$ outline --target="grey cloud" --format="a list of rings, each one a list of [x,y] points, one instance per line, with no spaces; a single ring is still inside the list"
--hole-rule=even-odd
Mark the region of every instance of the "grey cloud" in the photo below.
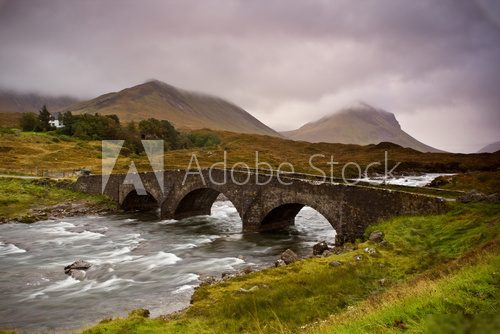
[[[90,97],[140,83],[152,77],[185,88],[217,94],[241,105],[267,124],[279,130],[291,129],[332,112],[351,100],[363,100],[395,113],[407,131],[426,143],[440,148],[461,151],[474,151],[482,145],[498,140],[500,95],[496,92],[500,86],[500,20],[497,2],[486,0],[401,1],[397,0],[332,1],[106,1],[45,0],[41,1],[0,1],[0,86],[22,90]],[[450,128],[462,129],[469,123],[472,114],[477,122],[469,137],[442,129],[443,114],[447,117]]]

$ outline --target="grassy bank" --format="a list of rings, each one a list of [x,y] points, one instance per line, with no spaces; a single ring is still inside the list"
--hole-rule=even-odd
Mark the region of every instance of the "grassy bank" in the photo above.
[[[370,171],[384,172],[385,151],[388,151],[389,170],[398,162],[402,162],[395,172],[455,172],[495,170],[500,167],[500,153],[492,154],[477,154],[423,153],[386,143],[365,146],[337,144],[299,142],[274,137],[217,131],[200,130],[196,132],[212,132],[220,139],[220,144],[206,148],[175,150],[167,151],[165,155],[165,168],[187,168],[192,155],[196,154],[200,166],[208,167],[217,162],[223,161],[224,151],[227,151],[227,162],[229,167],[238,162],[243,162],[255,168],[255,152],[259,151],[259,161],[266,161],[275,169],[283,162],[289,162],[294,165],[295,171],[318,174],[318,171],[309,165],[309,160],[312,155],[317,154],[313,161],[314,166],[330,174],[332,166],[328,164],[331,154],[338,165],[333,165],[333,176],[342,176],[342,166],[349,162],[357,162],[363,170],[371,162],[378,162],[382,164],[371,167]],[[7,132],[0,132],[0,153],[3,159],[0,173],[11,173],[32,174],[43,170],[56,171],[74,171],[84,167],[91,169],[93,173],[101,173],[101,141],[86,141],[53,133]],[[131,154],[127,156],[121,155],[115,167],[115,172],[126,172],[131,161],[134,161],[139,171],[149,171],[151,167],[145,154],[137,155]],[[346,175],[357,176],[357,169],[352,166],[345,170]]]
[[[320,325],[313,326],[306,332],[327,334],[332,333],[385,333],[406,331],[414,333],[495,333],[500,327],[500,321],[498,316],[500,295],[498,287],[500,283],[500,277],[496,271],[500,266],[500,256],[491,254],[491,249],[480,250],[468,257],[456,262],[460,267],[450,273],[436,270],[410,282],[389,290],[358,305],[346,311],[337,314]],[[490,246],[497,248],[499,244]]]
[[[450,190],[475,190],[487,194],[500,193],[500,171],[494,171],[490,172],[472,172],[459,174],[451,176],[441,176],[433,181],[433,185],[437,186],[443,189]]]
[[[190,308],[167,319],[148,319],[136,313],[127,318],[106,321],[84,332],[89,333],[152,332],[163,333],[274,333],[315,332],[336,333],[342,328],[342,332],[398,332],[404,327],[417,331],[439,325],[443,316],[449,325],[456,328],[475,326],[485,330],[492,325],[489,316],[481,316],[482,313],[498,313],[499,300],[498,283],[500,206],[496,204],[477,203],[468,205],[455,204],[448,214],[426,217],[399,217],[379,223],[366,231],[384,230],[387,245],[375,244],[369,241],[357,243],[354,251],[328,257],[303,260],[285,267],[270,269],[231,279],[215,285],[204,285],[196,291]],[[366,247],[377,249],[373,255],[365,251]],[[329,265],[333,261],[341,262],[339,266]],[[353,321],[344,321],[344,315]],[[361,260],[354,259],[361,254]]]
[[[37,180],[29,180],[0,177],[0,221],[17,220],[22,220],[34,210],[45,208],[49,206],[70,204],[71,203],[78,203],[86,205],[90,207],[106,209],[115,207],[113,202],[104,196],[95,196],[60,188],[53,183],[48,183],[44,184]]]

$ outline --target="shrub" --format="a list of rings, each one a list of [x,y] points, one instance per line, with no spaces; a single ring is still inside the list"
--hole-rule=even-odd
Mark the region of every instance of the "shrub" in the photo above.
[[[40,122],[37,115],[34,113],[30,112],[28,113],[23,113],[23,114],[20,120],[20,126],[23,131],[38,131],[40,128]]]
[[[210,132],[193,132],[189,134],[188,133],[188,138],[191,144],[191,146],[198,147],[208,147],[215,146],[219,144],[220,144],[220,140],[216,133]]]

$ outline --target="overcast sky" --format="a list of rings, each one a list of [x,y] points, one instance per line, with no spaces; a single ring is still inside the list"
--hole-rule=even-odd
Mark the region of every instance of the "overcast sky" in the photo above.
[[[394,113],[405,131],[428,145],[455,152],[472,152],[491,142],[500,140],[500,0],[448,0],[298,1],[114,1],[70,0],[0,1],[0,87],[55,95],[66,94],[86,99],[135,85],[154,78],[179,87],[218,95],[236,103],[276,130],[291,130],[359,100]]]

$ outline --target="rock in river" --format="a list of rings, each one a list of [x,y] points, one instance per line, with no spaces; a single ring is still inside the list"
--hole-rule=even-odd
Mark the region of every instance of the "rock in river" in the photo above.
[[[313,255],[319,255],[323,254],[324,251],[329,250],[329,247],[325,241],[321,241],[313,246]]]
[[[296,261],[300,259],[299,258],[297,254],[291,250],[289,248],[282,253],[280,258],[284,261],[287,265]]]
[[[72,271],[77,270],[82,270],[84,271],[88,269],[92,266],[92,264],[86,261],[80,259],[65,267],[64,266],[64,270],[65,274],[70,275],[72,275]]]

